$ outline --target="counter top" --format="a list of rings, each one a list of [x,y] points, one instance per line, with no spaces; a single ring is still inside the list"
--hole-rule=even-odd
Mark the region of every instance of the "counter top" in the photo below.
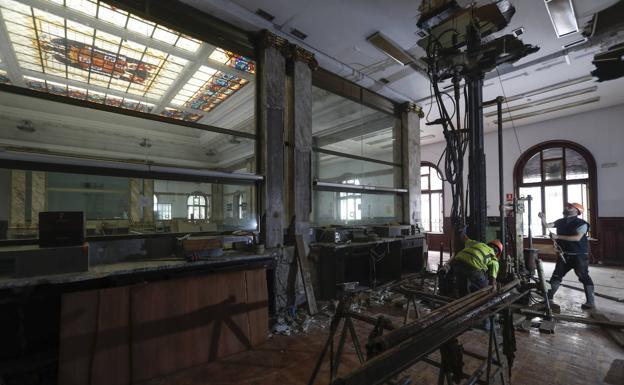
[[[173,274],[189,272],[203,272],[253,263],[261,263],[268,264],[272,261],[272,257],[268,255],[260,255],[252,253],[245,253],[229,251],[222,256],[207,258],[198,261],[188,262],[181,258],[145,259],[128,261],[116,263],[91,266],[88,271],[72,273],[38,276],[23,278],[14,278],[10,276],[0,276],[0,290],[17,290],[40,286],[61,285],[77,285],[109,280],[136,282],[145,281],[144,276],[148,275],[169,277]]]
[[[404,238],[400,237],[395,238],[380,238],[364,242],[337,243],[327,242],[314,242],[310,244],[310,247],[326,247],[340,249],[338,248],[355,247],[372,246],[384,243],[388,243],[398,241],[400,241]]]

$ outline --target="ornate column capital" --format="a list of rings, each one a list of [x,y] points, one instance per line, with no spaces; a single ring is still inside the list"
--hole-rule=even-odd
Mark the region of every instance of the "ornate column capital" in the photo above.
[[[319,65],[313,53],[304,49],[300,47],[295,44],[289,44],[287,52],[287,57],[295,61],[299,61],[307,64],[313,71],[318,69]]]
[[[260,47],[264,49],[272,47],[277,49],[279,51],[285,56],[289,55],[288,54],[290,44],[287,40],[267,30],[263,30],[260,35],[259,43],[260,41]]]
[[[422,118],[424,117],[424,113],[421,107],[411,102],[406,102],[401,105],[401,112],[410,113],[415,113],[420,117],[418,118]]]

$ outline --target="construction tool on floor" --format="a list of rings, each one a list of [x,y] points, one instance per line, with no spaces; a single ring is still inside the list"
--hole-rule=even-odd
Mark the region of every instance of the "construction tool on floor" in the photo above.
[[[308,261],[308,248],[302,235],[295,235],[296,245],[296,251],[297,261],[305,293],[310,315],[318,314],[318,309],[312,283]]]
[[[595,296],[617,302],[624,303],[624,298],[620,297],[617,297],[595,292],[594,294]],[[560,286],[568,288],[579,291],[584,292],[584,288],[579,288],[575,286],[561,283]]]
[[[454,344],[453,340],[464,332],[488,318],[493,326],[493,315],[500,312],[505,312],[503,319],[513,319],[508,306],[529,292],[518,293],[515,289],[520,283],[517,279],[495,292],[488,288],[452,302],[435,310],[413,322],[382,335],[372,335],[367,344],[367,359],[366,363],[345,376],[335,379],[331,385],[364,385],[385,383],[420,361],[434,365],[441,370],[439,384],[451,384],[461,378],[469,379],[473,383],[491,383],[500,373],[502,385],[505,382],[502,360],[502,354],[506,354],[509,367],[513,362],[513,342],[508,337],[514,330],[507,330],[502,353],[501,353],[495,326],[490,328],[490,339],[487,357],[473,353],[469,354],[463,349]],[[465,374],[461,368],[462,359],[460,353],[476,357],[485,361],[479,370],[471,374]],[[441,362],[432,361],[428,356],[439,349],[446,349]],[[479,380],[483,374],[487,375],[485,381]],[[507,329],[512,322],[503,322]]]
[[[365,360],[352,319],[352,313],[350,310],[352,304],[355,291],[346,291],[339,301],[334,315],[330,323],[329,330],[329,334],[320,354],[307,385],[313,385],[326,355],[329,350],[330,376],[329,383],[333,382],[337,375],[346,339],[347,333],[350,335],[357,355],[360,362],[362,364]],[[342,324],[339,341],[337,346],[335,346],[335,336],[341,324]]]
[[[537,258],[536,262],[537,272],[538,272],[539,286],[541,290],[544,301],[544,304],[546,316],[541,322],[539,326],[540,332],[551,334],[555,333],[555,321],[553,318],[552,310],[550,301],[548,297],[548,289],[546,281],[544,276],[543,263],[541,259]]]

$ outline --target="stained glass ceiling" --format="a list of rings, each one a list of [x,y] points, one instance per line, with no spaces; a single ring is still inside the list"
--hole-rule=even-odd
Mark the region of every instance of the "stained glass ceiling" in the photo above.
[[[249,59],[210,45],[96,0],[0,0],[0,14],[2,18],[0,33],[7,34],[10,47],[0,49],[0,83],[23,85],[36,90],[123,108],[153,113],[189,121],[198,121],[254,79],[255,63]],[[8,68],[11,62],[18,68]],[[9,54],[13,60],[7,60]]]

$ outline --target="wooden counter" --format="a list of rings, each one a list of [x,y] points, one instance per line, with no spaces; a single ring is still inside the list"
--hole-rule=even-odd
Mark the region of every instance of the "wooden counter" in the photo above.
[[[52,359],[58,362],[58,383],[75,385],[90,384],[123,385],[144,381],[245,350],[262,343],[268,334],[268,297],[266,268],[272,265],[272,258],[260,255],[228,252],[222,257],[190,262],[178,259],[136,261],[94,266],[86,272],[17,279],[0,277],[0,291],[5,297],[0,311],[14,311],[27,317],[21,321],[27,326],[5,332],[16,334],[24,333],[23,340],[31,342],[29,325],[39,324],[37,338],[44,333],[50,342],[46,348],[54,353]],[[41,353],[35,349],[9,359],[13,362],[30,362],[30,357]],[[40,304],[57,303],[43,311]],[[16,346],[22,346],[16,337]]]

